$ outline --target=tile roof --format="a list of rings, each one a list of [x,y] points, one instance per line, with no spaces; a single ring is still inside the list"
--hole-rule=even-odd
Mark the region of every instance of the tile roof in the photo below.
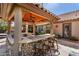
[[[75,10],[77,11],[73,11],[66,13],[59,15],[57,16],[61,19],[58,21],[70,20],[79,18],[79,10]]]

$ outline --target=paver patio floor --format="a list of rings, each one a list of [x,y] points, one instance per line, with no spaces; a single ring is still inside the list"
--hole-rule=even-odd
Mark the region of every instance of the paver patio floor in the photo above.
[[[58,42],[59,44],[67,46],[74,48],[79,49],[79,41],[75,42],[71,42],[67,40],[64,39],[63,41],[63,39],[59,39]]]

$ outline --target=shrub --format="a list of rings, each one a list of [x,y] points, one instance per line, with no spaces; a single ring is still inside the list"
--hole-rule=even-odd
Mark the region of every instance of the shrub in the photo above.
[[[72,35],[69,39],[73,41],[78,41],[79,39],[73,36]]]
[[[0,33],[3,33],[8,29],[6,21],[2,20],[0,20]]]
[[[62,38],[62,36],[58,34],[55,34],[55,37],[58,38]]]

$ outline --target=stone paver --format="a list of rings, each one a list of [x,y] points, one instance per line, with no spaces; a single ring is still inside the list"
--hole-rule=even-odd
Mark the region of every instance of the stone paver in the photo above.
[[[58,43],[63,45],[68,46],[74,48],[79,49],[79,42],[72,42],[65,40],[62,39],[58,40]]]
[[[74,56],[77,56],[75,55],[79,56],[79,49],[77,49],[70,47],[59,44],[58,43],[60,55],[58,56],[69,56],[70,54]]]

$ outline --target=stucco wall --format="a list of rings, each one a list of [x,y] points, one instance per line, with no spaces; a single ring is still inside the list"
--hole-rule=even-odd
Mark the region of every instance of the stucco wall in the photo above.
[[[79,38],[79,21],[74,21],[76,22],[72,22],[72,36],[74,36],[78,38]]]
[[[62,36],[62,23],[55,23],[54,26],[54,33],[58,34]]]
[[[76,37],[79,38],[79,21],[75,21],[71,22],[71,35]],[[62,34],[63,30],[62,27],[63,29],[63,23],[55,23],[54,26],[54,33],[62,35],[63,33]],[[58,25],[58,27],[55,26]],[[64,21],[64,23],[65,23],[65,22]]]

